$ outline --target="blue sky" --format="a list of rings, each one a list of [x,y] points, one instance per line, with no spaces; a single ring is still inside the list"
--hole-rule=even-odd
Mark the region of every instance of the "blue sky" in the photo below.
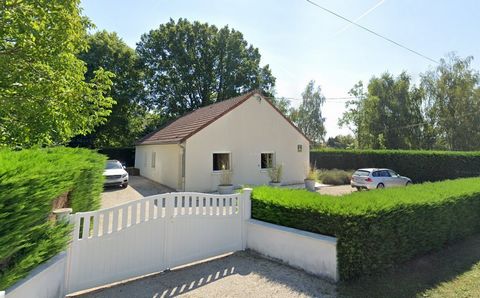
[[[96,24],[97,28],[117,32],[130,47],[135,47],[141,35],[169,20],[183,18],[205,22],[221,27],[227,25],[243,33],[246,40],[260,50],[263,64],[269,64],[277,81],[276,86],[277,96],[299,98],[308,81],[314,79],[321,87],[326,98],[346,97],[352,86],[360,80],[367,82],[372,75],[378,75],[386,71],[396,75],[405,70],[417,81],[419,73],[434,67],[432,63],[353,26],[346,28],[346,22],[315,7],[303,0],[150,0],[125,1],[121,0],[82,0],[83,13]],[[480,0],[453,0],[359,0],[355,1],[315,0],[315,2],[351,19],[356,19],[371,9],[358,23],[428,56],[438,60],[452,50],[462,57],[472,55],[476,58],[473,64],[476,69],[480,69]],[[338,129],[337,120],[344,110],[344,100],[328,100],[324,107],[324,115],[326,119],[327,136],[349,133],[347,129]],[[300,101],[294,100],[292,105],[297,106]]]

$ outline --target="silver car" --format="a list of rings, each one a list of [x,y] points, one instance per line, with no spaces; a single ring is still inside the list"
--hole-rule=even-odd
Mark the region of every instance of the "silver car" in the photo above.
[[[365,189],[373,189],[390,187],[407,186],[412,183],[411,179],[407,177],[401,176],[392,170],[383,168],[364,168],[358,170],[353,173],[351,180],[351,186],[358,190]]]
[[[123,165],[117,160],[108,160],[103,174],[105,176],[105,180],[104,185],[115,185],[123,187],[127,187],[128,186],[129,176]]]

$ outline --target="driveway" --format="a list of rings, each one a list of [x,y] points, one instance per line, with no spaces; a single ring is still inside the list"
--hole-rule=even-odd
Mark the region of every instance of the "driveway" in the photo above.
[[[336,297],[336,288],[334,284],[296,269],[258,256],[254,254],[243,252],[239,252],[234,254],[202,263],[158,274],[110,287],[71,297],[87,298],[134,297],[143,298],[178,297],[307,297]]]
[[[352,193],[353,192],[357,190],[349,185],[341,185],[339,186],[322,186],[318,188],[317,192],[321,194],[337,196],[340,196]]]
[[[129,184],[127,188],[113,187],[105,187],[103,192],[101,195],[101,208],[108,208],[112,207],[131,201],[140,199],[144,197],[158,194],[170,192],[174,191],[174,190],[155,182],[143,177],[139,176],[129,176]]]

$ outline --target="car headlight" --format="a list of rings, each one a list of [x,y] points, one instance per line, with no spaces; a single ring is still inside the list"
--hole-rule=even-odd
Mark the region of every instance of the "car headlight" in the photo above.
[[[122,178],[126,178],[128,175],[128,173],[126,173],[122,175]]]

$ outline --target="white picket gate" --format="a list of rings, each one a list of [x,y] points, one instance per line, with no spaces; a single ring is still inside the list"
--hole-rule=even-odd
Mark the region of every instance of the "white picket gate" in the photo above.
[[[157,272],[222,254],[237,251],[245,248],[245,228],[243,219],[250,210],[249,202],[250,194],[248,190],[245,194],[222,195],[195,193],[171,193],[153,196],[114,207],[91,212],[74,213],[71,219],[74,223],[73,239],[68,252],[66,274],[66,292],[70,293],[150,273]]]

